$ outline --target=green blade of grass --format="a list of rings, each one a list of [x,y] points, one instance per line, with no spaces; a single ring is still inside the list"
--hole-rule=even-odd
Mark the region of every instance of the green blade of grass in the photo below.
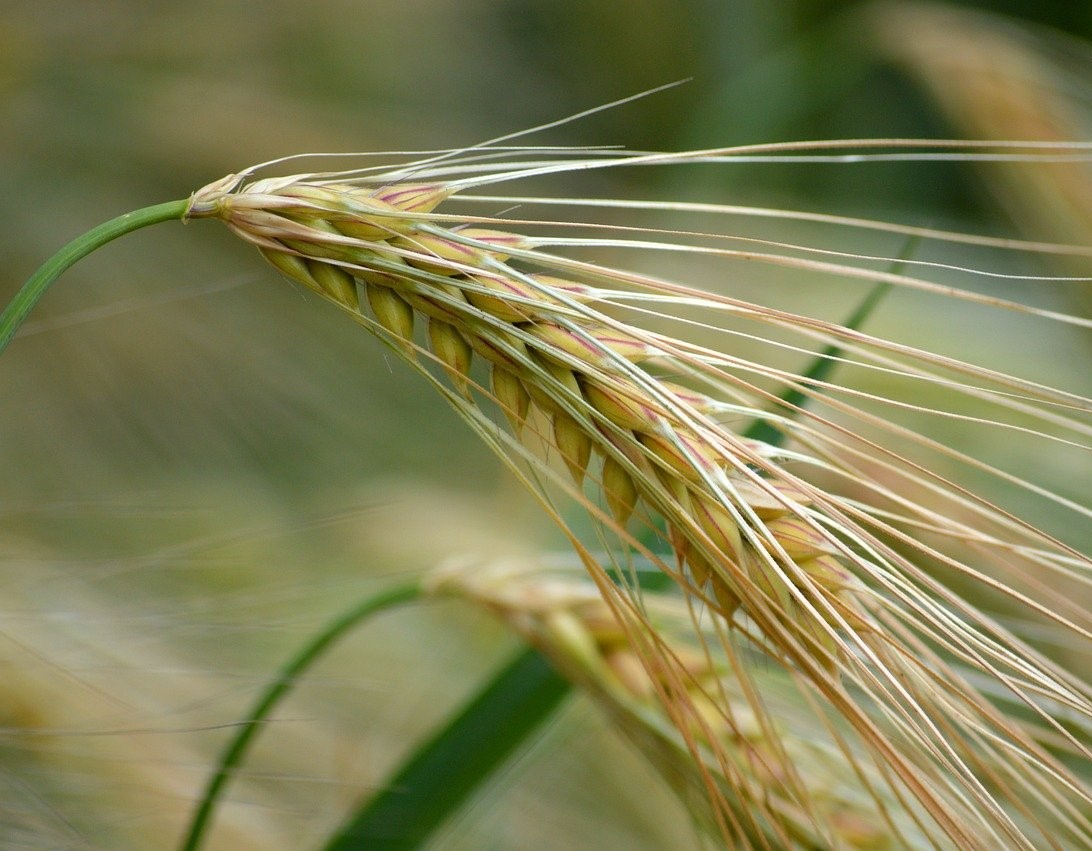
[[[828,345],[819,353],[799,379],[805,383],[825,381],[839,362],[835,359],[841,356],[842,348],[835,345]],[[850,329],[857,329],[875,308],[892,285],[885,283],[880,283],[873,288],[843,326]],[[743,433],[744,437],[764,442],[773,446],[781,446],[786,438],[785,432],[764,419],[756,419]],[[784,407],[789,409],[790,417],[798,409],[806,406],[809,397],[797,388],[791,387],[779,398]]]
[[[210,777],[188,829],[179,846],[180,851],[195,851],[203,840],[220,797],[232,773],[242,760],[249,746],[277,705],[291,690],[302,674],[312,665],[339,639],[373,615],[397,606],[418,600],[422,593],[419,585],[398,586],[374,596],[337,617],[311,639],[285,665],[270,683],[246,716],[237,733],[220,756],[215,773]]]
[[[4,351],[20,326],[52,283],[65,271],[81,259],[109,242],[121,236],[150,225],[171,220],[182,220],[190,203],[187,199],[164,203],[129,212],[101,224],[71,241],[41,265],[16,294],[0,316],[0,354]]]
[[[833,371],[843,350],[838,345],[829,345],[820,352],[799,379],[804,383],[825,381]],[[891,284],[882,282],[873,287],[843,324],[846,329],[857,330],[872,313],[891,288]],[[785,433],[764,419],[756,419],[743,433],[744,437],[764,442],[774,446],[781,446],[786,438]],[[808,396],[794,386],[780,397],[780,403],[792,413],[797,409],[805,407],[808,402]],[[908,241],[899,255],[898,261],[892,264],[887,271],[891,274],[901,274],[905,267],[905,262],[922,240],[919,236]]]
[[[420,847],[457,809],[513,755],[546,720],[572,688],[537,651],[529,649],[521,653],[427,743],[421,747],[385,785],[328,843],[325,851],[362,851],[382,848],[386,851],[406,851]]]

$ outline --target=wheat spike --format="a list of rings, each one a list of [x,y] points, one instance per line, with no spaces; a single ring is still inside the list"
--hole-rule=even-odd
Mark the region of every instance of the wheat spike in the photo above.
[[[620,458],[637,463],[644,474],[629,479],[638,494],[660,511],[684,516],[675,531],[681,560],[688,562],[712,588],[712,600],[741,598],[737,587],[747,569],[760,572],[758,550],[786,553],[773,526],[745,545],[738,528],[745,512],[768,511],[766,492],[759,489],[754,506],[733,487],[729,474],[748,466],[745,453],[715,454],[708,449],[694,403],[700,394],[676,395],[668,385],[642,386],[653,379],[642,373],[636,381],[631,366],[661,354],[647,339],[592,316],[592,309],[570,296],[588,292],[582,284],[558,278],[532,278],[516,271],[500,274],[508,249],[527,249],[527,241],[515,234],[484,228],[441,228],[400,215],[428,211],[421,194],[438,203],[449,192],[387,193],[381,201],[370,192],[336,184],[325,186],[290,184],[267,197],[261,184],[219,198],[217,213],[241,235],[260,244],[264,255],[293,279],[355,311],[357,304],[348,282],[358,268],[376,321],[407,349],[412,347],[414,309],[427,316],[429,345],[461,393],[468,394],[472,351],[500,371],[504,393],[532,399],[551,416],[554,448],[577,483],[584,479],[593,451],[609,460],[616,483]],[[778,598],[773,614],[781,611],[789,593],[782,578],[765,582]],[[285,220],[285,232],[279,235],[269,214],[274,210]],[[399,210],[399,198],[411,198],[414,209]],[[825,541],[822,530],[809,526],[810,538]],[[843,589],[833,584],[822,591],[837,597]],[[520,420],[523,401],[509,401]],[[807,558],[836,551],[822,546]],[[785,538],[791,549],[801,530]],[[356,223],[347,218],[354,210],[362,219]],[[199,196],[194,207],[207,202]]]
[[[570,490],[579,501],[588,471],[597,471],[607,512],[588,506],[628,544],[641,546],[624,527],[634,514],[665,520],[672,559],[645,552],[683,589],[695,622],[713,616],[715,640],[725,647],[744,639],[804,685],[833,730],[852,730],[857,741],[840,745],[849,762],[878,771],[872,798],[885,813],[892,794],[926,841],[972,848],[1090,840],[1092,796],[1056,755],[1092,760],[1087,744],[1054,719],[1052,707],[1092,720],[1090,687],[937,582],[914,558],[982,578],[961,552],[965,546],[1006,568],[1018,561],[1066,575],[1089,570],[1089,559],[838,423],[776,403],[760,381],[778,381],[813,396],[867,428],[929,447],[928,443],[818,385],[797,386],[792,375],[614,317],[616,311],[650,303],[654,311],[699,304],[712,315],[743,314],[822,342],[837,342],[862,364],[911,377],[921,376],[1086,437],[1088,400],[808,319],[541,250],[566,239],[529,237],[471,217],[436,213],[441,202],[458,199],[460,190],[500,179],[495,175],[423,183],[421,177],[462,167],[428,162],[387,173],[220,181],[194,194],[189,217],[218,217],[289,277],[329,299],[414,360],[438,363],[456,390],[447,397],[499,452],[531,457],[488,425],[479,403],[491,398],[518,433],[550,423],[544,438],[573,480]],[[653,689],[700,763],[702,749],[712,747],[723,765],[731,763],[715,735],[695,735],[692,724],[712,729],[732,717],[722,694]],[[1012,589],[1013,600],[1087,641],[1087,616],[1061,593],[1039,600]],[[790,450],[739,436],[720,420],[741,415],[761,417],[797,440]],[[1036,717],[1025,723],[1003,713],[972,684],[985,676]],[[583,558],[604,597],[628,606],[639,592],[619,590],[586,551]],[[679,661],[652,637],[639,659],[647,672],[663,671]],[[852,485],[864,494],[851,500],[811,482],[800,470]],[[920,279],[835,266],[847,273],[929,291]],[[949,517],[902,493],[932,493],[964,520]],[[746,838],[729,806],[715,816],[726,837]],[[534,162],[509,169],[504,180],[563,167]],[[427,319],[429,356],[414,338],[415,315]],[[474,354],[491,373],[490,392],[474,377]],[[648,249],[650,241],[618,238],[598,243]],[[358,287],[364,287],[372,318],[359,310]],[[745,679],[747,664],[730,648],[737,675]],[[926,541],[938,536],[952,543],[953,554]],[[632,660],[613,660],[633,683]],[[1072,318],[1026,307],[1026,312],[1061,321]],[[791,266],[793,259],[770,253],[766,261]],[[756,716],[766,717],[760,700],[752,697]],[[691,245],[693,253],[729,252]],[[622,155],[616,165],[643,161]],[[745,785],[738,769],[726,775]]]

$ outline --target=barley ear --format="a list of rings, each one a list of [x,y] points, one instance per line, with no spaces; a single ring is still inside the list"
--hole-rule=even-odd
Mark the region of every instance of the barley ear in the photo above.
[[[978,834],[1024,846],[1056,829],[1085,840],[1092,832],[1068,816],[1092,798],[1047,744],[1052,736],[1083,757],[1088,753],[1042,700],[1092,719],[1086,685],[935,577],[938,566],[996,593],[1006,581],[988,576],[976,559],[1004,575],[1016,563],[1061,574],[1088,568],[1080,554],[915,462],[897,443],[989,473],[1038,497],[1041,490],[884,419],[868,405],[902,402],[832,382],[830,371],[841,358],[882,373],[917,379],[1020,416],[995,424],[1049,439],[1055,426],[1086,435],[1084,398],[885,341],[843,326],[550,252],[551,246],[603,246],[737,257],[739,251],[708,246],[705,235],[672,232],[670,245],[620,231],[606,238],[526,237],[460,215],[426,213],[465,187],[525,176],[518,168],[465,179],[463,161],[445,190],[429,184],[446,166],[432,162],[400,189],[404,173],[223,182],[196,193],[190,217],[214,216],[264,251],[284,273],[355,314],[349,278],[364,282],[375,321],[412,358],[415,315],[428,318],[428,347],[463,398],[447,397],[560,520],[548,483],[564,488],[614,534],[606,565],[583,548],[580,555],[608,612],[557,616],[548,631],[600,690],[612,669],[624,673],[610,688],[633,699],[650,691],[632,673],[634,658],[645,668],[657,709],[687,751],[727,840],[752,841],[721,788],[730,788],[781,832],[765,846],[789,846],[801,823],[826,826],[812,844],[836,847],[835,812],[820,810],[803,774],[819,770],[777,744],[790,738],[763,706],[762,665],[776,666],[800,702],[815,708],[833,749],[863,783],[890,835],[921,837],[923,844],[982,847]],[[677,584],[701,651],[724,660],[741,682],[746,708],[762,729],[752,736],[725,680],[689,672],[658,626],[642,616],[642,593],[624,570],[640,552]],[[818,368],[798,377],[738,355],[728,344],[720,351],[651,327],[693,328],[734,336],[736,320],[766,323],[780,333],[800,335],[789,349],[822,345]],[[515,439],[501,440],[479,403],[490,396],[517,434],[548,420],[545,455],[562,460],[568,479]],[[936,286],[905,275],[772,254],[765,261],[939,292]],[[1014,603],[1084,637],[1073,602],[1036,579],[1031,586],[1065,614],[1052,615],[1045,602],[1013,589]],[[649,547],[625,528],[639,503],[666,539]],[[996,709],[982,682],[1038,713],[1036,722]],[[1018,776],[1050,809],[1041,823],[1032,817],[1010,778]],[[616,639],[593,633],[609,613],[628,637],[633,659],[626,660]],[[602,512],[583,489],[589,469],[601,471]],[[576,627],[589,631],[602,663],[592,672],[587,641],[577,654]],[[491,374],[490,393],[468,377],[474,354]],[[798,787],[770,813],[769,789],[783,782]],[[1005,301],[945,287],[944,294],[996,307]],[[766,430],[736,434],[735,423],[755,417]],[[760,331],[743,339],[783,347]],[[811,413],[811,395],[835,415]],[[1069,509],[1072,501],[1048,492],[1053,506]],[[1047,319],[1061,314],[1009,305]],[[795,438],[787,450],[777,447],[781,434]],[[519,628],[547,627],[529,616]]]

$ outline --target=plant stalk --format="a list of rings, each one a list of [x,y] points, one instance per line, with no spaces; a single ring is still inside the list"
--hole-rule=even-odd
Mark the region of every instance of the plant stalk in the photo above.
[[[256,703],[247,714],[237,733],[220,756],[217,769],[210,778],[186,833],[179,846],[179,851],[194,851],[200,847],[223,789],[244,757],[249,746],[281,699],[290,692],[306,669],[319,659],[330,646],[354,628],[373,615],[391,608],[419,600],[422,592],[417,584],[395,587],[370,598],[336,618],[310,640],[284,666],[276,677],[268,684]]]
[[[64,272],[81,259],[116,238],[147,226],[165,221],[184,218],[189,205],[189,198],[160,204],[129,212],[103,223],[79,236],[63,247],[38,268],[17,293],[0,316],[0,354],[4,351],[20,326],[52,283]]]

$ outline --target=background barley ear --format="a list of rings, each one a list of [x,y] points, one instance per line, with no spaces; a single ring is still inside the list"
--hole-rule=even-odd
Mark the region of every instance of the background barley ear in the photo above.
[[[894,829],[905,843],[920,840],[911,822],[887,823],[876,807],[897,808],[896,800],[873,801],[865,790],[874,781],[860,777],[826,737],[805,705],[791,701],[784,679],[772,670],[759,676],[761,688],[770,705],[778,705],[775,727],[769,717],[757,717],[726,657],[714,656],[691,638],[693,625],[685,606],[677,595],[648,592],[641,612],[617,612],[576,568],[548,570],[525,563],[452,563],[435,571],[425,582],[430,594],[460,597],[489,610],[509,624],[592,699],[688,804],[706,829],[728,835],[740,846],[878,848],[890,847]]]
[[[632,580],[634,559],[652,563],[681,590],[706,668],[729,668],[770,742],[784,726],[756,675],[756,665],[776,664],[830,735],[830,746],[862,781],[889,838],[969,847],[1086,841],[1090,837],[1084,769],[1090,755],[1086,740],[1058,714],[1092,717],[1089,687],[1073,668],[1048,658],[1028,640],[1021,618],[1040,622],[1069,645],[1088,641],[1088,611],[1071,592],[1085,581],[1090,561],[1077,548],[966,489],[958,468],[990,476],[1085,520],[1089,509],[905,425],[893,412],[904,409],[1086,453],[1092,405],[1081,395],[862,332],[854,327],[571,256],[571,249],[658,252],[723,262],[741,259],[890,286],[946,299],[955,306],[1002,309],[1063,327],[1089,327],[1082,317],[936,283],[916,273],[946,265],[909,259],[912,273],[874,270],[865,259],[808,247],[736,241],[731,233],[619,228],[560,218],[503,218],[472,213],[475,205],[628,206],[654,211],[687,212],[686,204],[482,194],[489,186],[556,172],[730,161],[736,149],[675,154],[560,155],[484,169],[473,165],[489,145],[385,169],[258,179],[245,174],[194,193],[187,218],[218,217],[295,281],[332,301],[421,371],[562,523],[613,617],[635,648],[623,667],[643,666],[653,698],[687,749],[717,828],[729,843],[750,843],[767,829],[790,830],[775,806],[755,826],[739,820],[739,801],[756,798],[752,780],[736,766],[738,741],[718,734],[737,725],[724,688],[696,680],[644,613],[641,590]],[[826,370],[795,374],[762,357],[762,347],[803,352],[821,345],[827,362],[898,379],[889,389],[854,386]],[[830,837],[836,818],[815,808],[805,778],[813,770],[774,746],[798,818]],[[604,648],[563,607],[546,618],[555,639],[592,667]],[[566,490],[607,533],[604,552],[592,552],[561,518],[552,494]],[[856,223],[936,240],[1011,249],[1033,245],[876,223]],[[897,382],[944,390],[944,402],[931,405],[902,398]],[[877,141],[872,146],[981,151],[983,144]],[[1035,144],[1006,143],[1000,148],[1039,159]],[[1056,243],[1039,249],[1081,256],[1084,248]],[[811,152],[862,144],[837,142],[805,145]],[[702,213],[738,214],[746,210],[705,204]],[[737,355],[740,339],[758,347]]]

